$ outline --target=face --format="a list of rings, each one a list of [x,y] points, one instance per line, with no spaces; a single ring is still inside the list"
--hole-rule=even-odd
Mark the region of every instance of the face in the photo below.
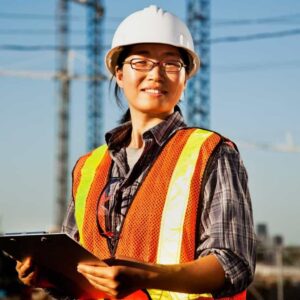
[[[128,103],[132,117],[137,113],[141,113],[156,117],[165,117],[173,112],[175,106],[179,101],[186,84],[186,72],[184,67],[177,73],[169,73],[164,71],[161,65],[156,65],[151,71],[140,71],[132,69],[129,63],[125,63],[122,68],[116,70],[116,79],[119,86],[123,91]],[[155,62],[168,61],[178,61],[183,62],[177,48],[169,45],[157,44],[139,44],[133,46],[125,61],[126,62],[136,58],[143,59],[145,58]]]

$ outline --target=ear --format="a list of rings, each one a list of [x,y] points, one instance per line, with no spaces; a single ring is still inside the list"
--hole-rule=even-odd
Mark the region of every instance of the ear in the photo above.
[[[115,73],[116,81],[119,87],[122,88],[123,88],[123,71],[121,67],[120,69],[117,65],[115,68]]]

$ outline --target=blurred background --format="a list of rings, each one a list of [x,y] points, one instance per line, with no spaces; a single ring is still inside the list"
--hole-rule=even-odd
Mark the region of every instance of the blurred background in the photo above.
[[[255,223],[259,240],[258,263],[255,280],[249,291],[249,299],[300,299],[300,187],[298,174],[300,167],[300,83],[300,0],[243,0],[239,1],[229,0],[128,1],[72,0],[0,0],[0,136],[1,140],[0,175],[0,232],[55,231],[61,223],[70,194],[70,185],[72,168],[79,156],[103,142],[103,134],[116,125],[126,106],[122,109],[118,108],[109,89],[109,76],[104,67],[103,60],[105,53],[109,48],[114,31],[124,17],[153,3],[172,12],[188,23],[202,60],[202,70],[189,85],[181,105],[189,124],[207,127],[224,135],[236,142],[248,171]],[[18,284],[14,271],[14,263],[3,256],[0,260],[0,299],[15,298],[46,297],[40,292],[35,292],[36,296]]]

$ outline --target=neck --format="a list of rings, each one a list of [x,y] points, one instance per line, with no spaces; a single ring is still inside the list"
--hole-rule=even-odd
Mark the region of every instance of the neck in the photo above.
[[[138,114],[134,112],[131,110],[132,131],[131,136],[131,140],[128,146],[128,147],[135,148],[139,148],[143,147],[144,142],[143,141],[143,133],[157,125],[166,119],[166,117],[170,115],[172,112],[165,114],[158,115],[152,116],[148,114],[144,114],[139,112]]]

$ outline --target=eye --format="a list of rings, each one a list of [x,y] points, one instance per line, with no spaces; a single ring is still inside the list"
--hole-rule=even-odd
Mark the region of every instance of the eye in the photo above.
[[[166,72],[171,72],[169,73],[175,72],[179,72],[183,66],[183,64],[179,61],[166,61],[162,64],[164,64],[164,69],[165,67]]]
[[[149,62],[146,60],[138,59],[134,59],[133,61],[132,59],[132,64],[133,62],[134,66],[139,67],[144,67],[149,65]]]
[[[177,67],[177,68],[182,66],[181,62],[177,61],[167,61],[164,63],[166,67]]]

